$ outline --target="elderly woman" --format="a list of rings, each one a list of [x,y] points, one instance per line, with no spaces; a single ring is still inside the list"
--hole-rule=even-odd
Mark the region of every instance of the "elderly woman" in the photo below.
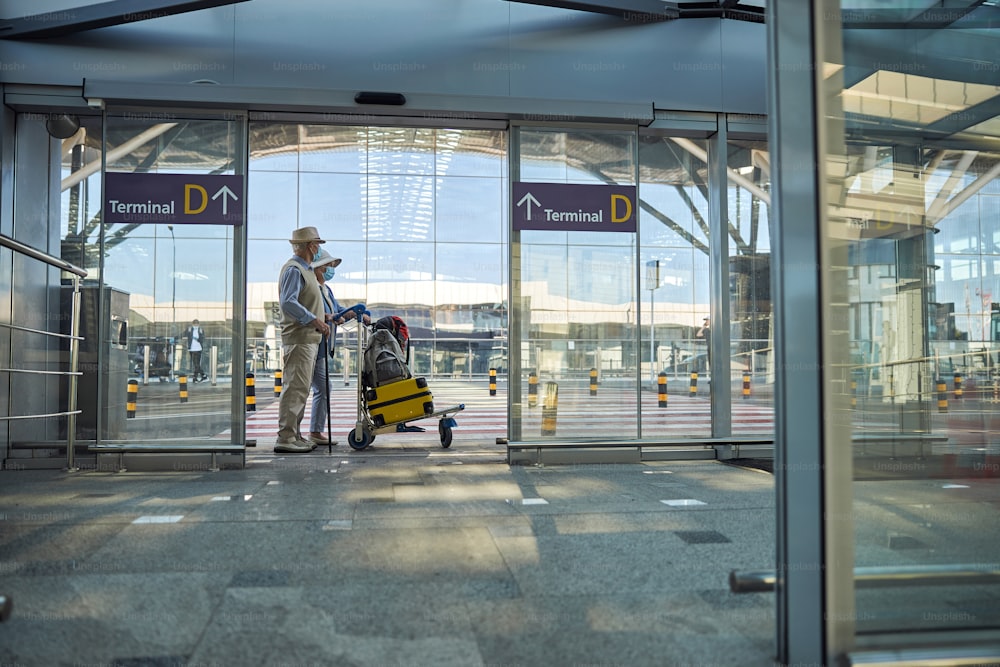
[[[328,336],[324,336],[320,344],[312,377],[312,407],[310,421],[310,440],[318,445],[336,445],[338,441],[332,440],[326,432],[329,419],[329,403],[330,391],[328,359],[332,351],[332,342],[336,332],[334,326]],[[343,308],[336,299],[327,283],[334,278],[336,268],[343,260],[334,257],[321,249],[311,264],[317,279],[323,299],[325,321],[337,325],[356,317],[355,311],[351,310],[338,317]],[[369,315],[364,315],[363,321],[369,322]]]

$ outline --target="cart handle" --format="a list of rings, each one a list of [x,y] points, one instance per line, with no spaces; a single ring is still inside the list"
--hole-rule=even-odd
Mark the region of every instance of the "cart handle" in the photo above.
[[[341,318],[347,313],[353,311],[357,320],[360,321],[363,315],[370,315],[371,313],[367,309],[365,305],[361,303],[358,303],[343,310],[334,317]]]

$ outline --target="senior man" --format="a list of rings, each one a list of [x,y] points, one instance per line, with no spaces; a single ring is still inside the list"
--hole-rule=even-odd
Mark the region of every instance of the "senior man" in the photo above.
[[[279,277],[279,301],[282,314],[281,330],[283,369],[283,389],[280,397],[277,440],[274,449],[275,453],[303,453],[312,451],[316,444],[302,437],[301,426],[309,394],[320,341],[330,334],[330,327],[325,320],[322,294],[311,264],[324,242],[315,227],[310,226],[293,230],[291,240],[293,255],[282,267]]]

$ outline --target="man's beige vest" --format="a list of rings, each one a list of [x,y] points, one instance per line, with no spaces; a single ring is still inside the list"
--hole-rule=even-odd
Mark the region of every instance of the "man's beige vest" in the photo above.
[[[313,270],[305,268],[293,257],[287,261],[280,271],[279,276],[283,275],[290,266],[299,271],[304,281],[304,284],[298,296],[299,302],[311,312],[322,319],[324,311],[321,291]],[[321,334],[313,328],[311,324],[303,325],[290,317],[282,311],[281,333],[282,343],[288,345],[309,343],[318,344],[322,338]]]

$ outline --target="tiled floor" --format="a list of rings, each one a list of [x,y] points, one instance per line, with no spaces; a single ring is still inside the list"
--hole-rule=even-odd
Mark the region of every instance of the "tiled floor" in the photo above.
[[[707,461],[607,465],[509,466],[493,443],[455,450],[387,443],[359,454],[341,446],[307,455],[275,456],[269,449],[249,454],[247,469],[212,472],[79,472],[32,470],[0,471],[0,591],[14,600],[13,617],[0,626],[0,665],[97,665],[526,665],[771,665],[775,616],[771,594],[733,595],[726,581],[732,569],[761,569],[773,563],[774,528],[773,477],[764,473]]]

